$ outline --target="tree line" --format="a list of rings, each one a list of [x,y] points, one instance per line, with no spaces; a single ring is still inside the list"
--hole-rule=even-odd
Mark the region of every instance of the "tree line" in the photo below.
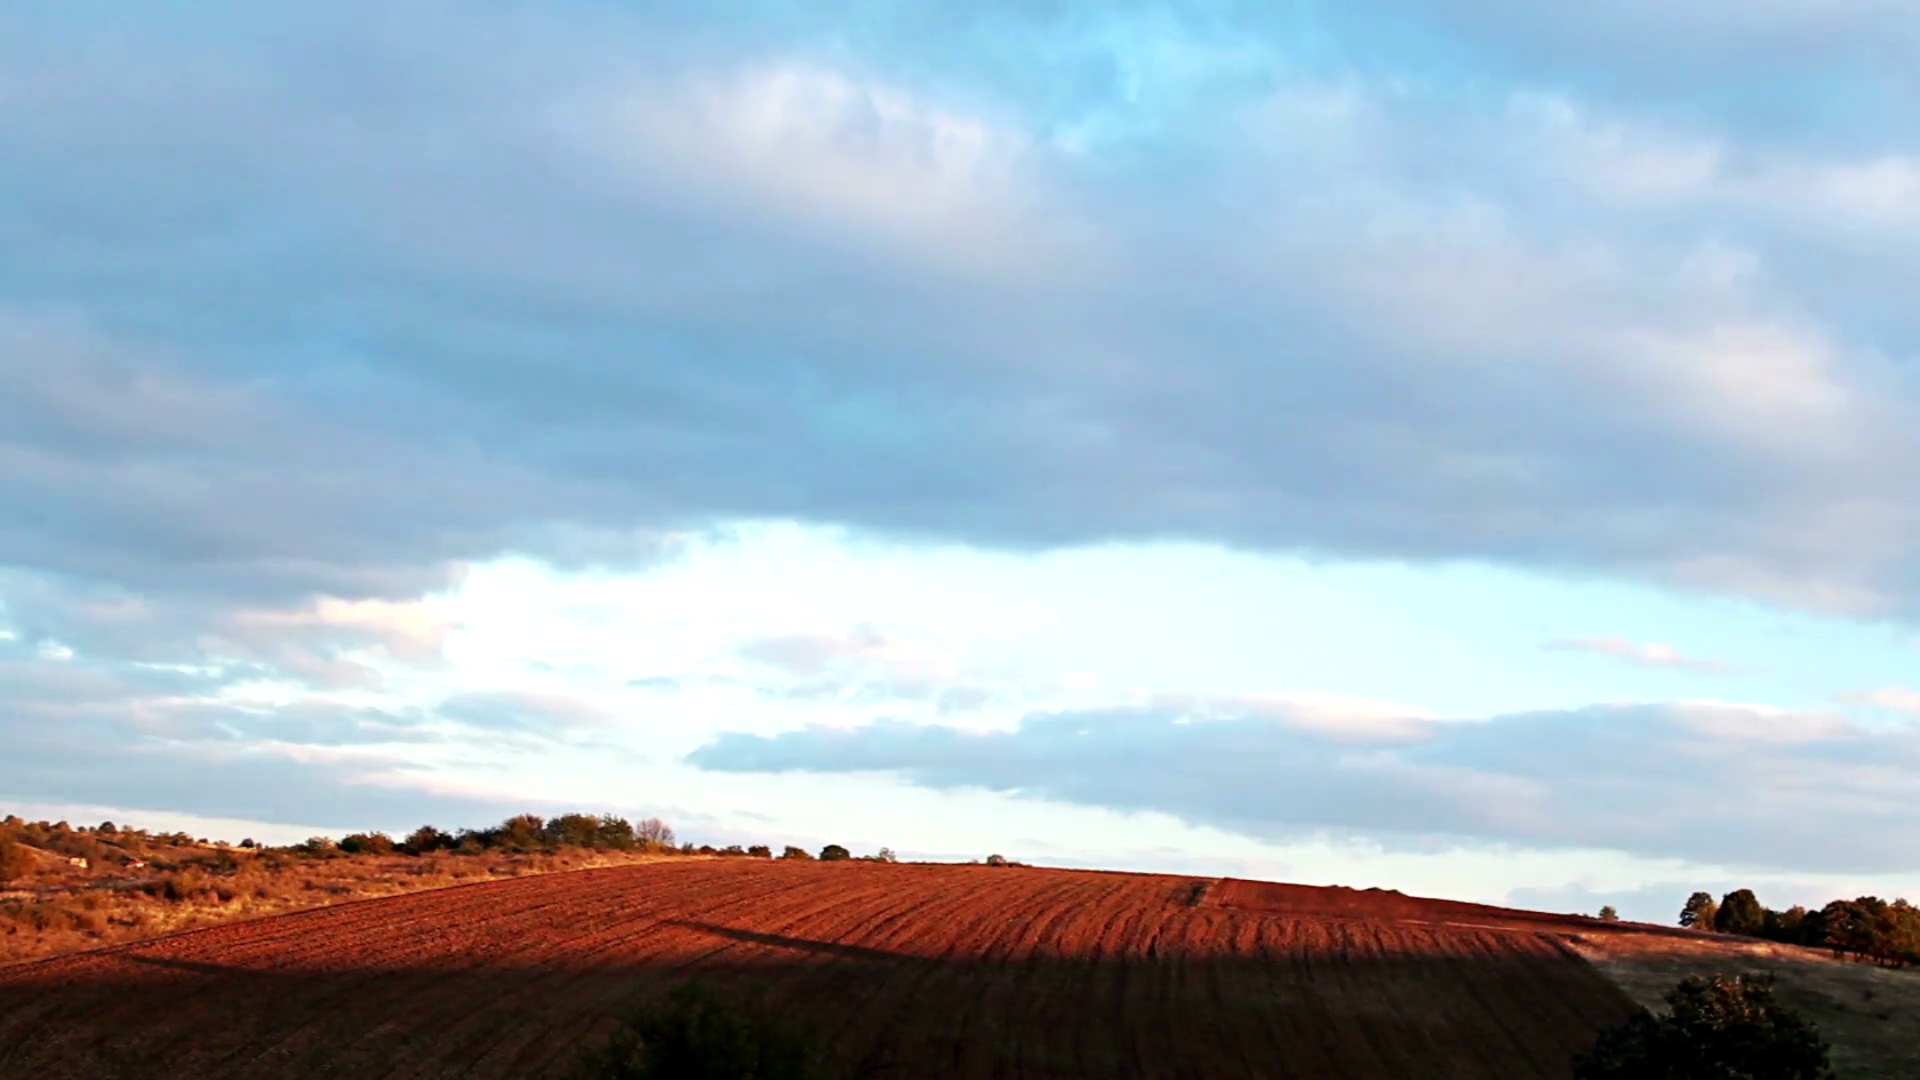
[[[422,855],[440,851],[472,854],[495,850],[518,853],[576,848],[724,857],[775,858],[771,845],[728,845],[720,848],[709,844],[677,843],[673,828],[657,817],[631,822],[618,816],[571,813],[549,819],[533,814],[516,815],[493,827],[449,832],[425,824],[398,841],[382,832],[348,834],[337,841],[318,836],[293,848],[305,854],[395,854]],[[778,858],[794,860],[895,862],[897,857],[885,846],[872,856],[855,856],[842,844],[826,844],[817,855],[795,845],[786,845]]]
[[[1678,919],[1681,926],[1766,939],[1788,944],[1831,949],[1834,955],[1899,967],[1920,963],[1920,909],[1902,898],[1888,901],[1872,896],[1835,900],[1816,910],[1797,905],[1780,912],[1763,906],[1750,888],[1730,891],[1717,901],[1707,891],[1696,892],[1685,902]]]

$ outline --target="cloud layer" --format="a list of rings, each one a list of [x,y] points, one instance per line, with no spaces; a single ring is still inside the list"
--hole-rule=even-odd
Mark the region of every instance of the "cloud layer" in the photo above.
[[[1272,26],[1158,16],[1203,57],[1238,39],[1269,65],[1228,87],[1156,68],[1154,87],[1217,99],[1181,132],[1094,124],[1116,102],[976,75],[998,100],[895,81],[796,32],[791,56],[721,43],[690,13],[651,23],[593,7],[581,21],[344,5],[299,21],[244,14],[222,28],[157,25],[135,53],[98,28],[47,14],[10,39],[0,120],[13,273],[0,272],[6,527],[0,560],[149,591],[404,598],[452,580],[462,562],[517,550],[556,560],[645,561],[652,531],[743,517],[792,517],[1002,546],[1170,537],[1340,555],[1572,566],[1864,612],[1920,610],[1920,562],[1895,537],[1915,522],[1914,391],[1897,358],[1917,339],[1889,269],[1910,264],[1920,165],[1896,152],[1788,150],[1709,123],[1683,124],[1524,87],[1493,99],[1454,100],[1443,84],[1285,71]],[[1147,17],[1076,10],[1059,37],[1144,65],[1126,33]],[[881,19],[871,32],[910,43],[919,30]],[[1016,17],[1000,48],[1034,48]],[[102,177],[145,177],[138,201]]]
[[[1835,717],[1715,703],[1603,707],[1467,721],[1404,719],[1387,726],[1364,712],[1347,726],[1298,708],[1203,712],[1163,707],[1033,714],[1010,732],[883,721],[855,728],[814,727],[770,736],[725,734],[688,758],[704,769],[739,772],[891,773],[937,789],[972,788],[1128,811],[1155,811],[1273,841],[1327,832],[1412,845],[1503,844],[1539,849],[1595,848],[1723,865],[1845,872],[1911,871],[1920,866],[1919,813],[1908,794],[1920,779],[1920,731],[1863,727]]]
[[[458,729],[525,736],[593,726],[595,707],[498,690],[371,705],[400,672],[438,666],[451,626],[432,603],[475,563],[514,554],[564,567],[644,568],[672,558],[687,536],[766,518],[1005,551],[1170,540],[1325,558],[1480,563],[1642,582],[1895,621],[1920,616],[1919,320],[1905,286],[1920,270],[1920,164],[1907,116],[1917,17],[1891,5],[1626,4],[1542,14],[1496,0],[1291,7],[1284,17],[1233,4],[994,3],[953,10],[767,5],[744,17],[685,3],[548,8],[345,2],[293,13],[243,3],[125,13],[69,4],[11,15],[0,53],[0,584],[7,638],[4,732],[29,750],[0,765],[0,790],[54,799],[188,799],[193,762],[236,761],[260,799],[194,804],[203,813],[265,808],[284,770],[350,784],[386,766],[260,764],[276,723],[304,744],[367,748]],[[826,750],[951,786],[941,755],[976,761],[985,786],[1172,811],[1245,829],[1382,827],[1698,852],[1687,831],[1575,774],[1556,746],[1585,745],[1724,791],[1763,780],[1844,821],[1905,821],[1879,794],[1910,753],[1900,738],[1845,727],[1796,743],[1811,773],[1790,775],[1776,743],[1701,734],[1753,714],[1679,705],[1449,725],[1389,715],[1364,740],[1252,717],[1181,724],[1187,705],[1159,700],[1143,712],[1034,718],[1010,736],[890,727],[718,743],[700,759],[715,768],[841,767]],[[994,697],[993,680],[879,639],[761,639],[745,649],[792,696],[910,696],[962,711]],[[1704,794],[1693,808],[1760,860],[1769,834],[1810,860],[1872,861],[1782,810],[1743,826]],[[1574,644],[1639,664],[1705,669],[1716,663],[1629,641]],[[1261,776],[1281,776],[1321,812],[1266,802]],[[264,715],[236,690],[264,683],[281,703]]]

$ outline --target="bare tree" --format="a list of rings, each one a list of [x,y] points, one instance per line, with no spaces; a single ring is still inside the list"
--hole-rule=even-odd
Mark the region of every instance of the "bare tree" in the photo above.
[[[649,846],[672,847],[675,841],[675,834],[671,827],[658,817],[650,817],[635,824],[635,832],[638,838]]]

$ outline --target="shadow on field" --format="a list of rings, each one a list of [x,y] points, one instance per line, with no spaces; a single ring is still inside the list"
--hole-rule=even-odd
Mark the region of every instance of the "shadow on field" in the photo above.
[[[1297,963],[1232,956],[1102,958],[1023,955],[1010,961],[978,956],[949,961],[692,920],[662,921],[621,948],[657,950],[645,957],[614,950],[560,954],[545,962],[496,965],[483,954],[367,961],[347,949],[291,961],[267,947],[225,945],[220,962],[177,955],[192,939],[172,939],[0,972],[0,1077],[562,1076],[631,1012],[693,975],[721,988],[764,988],[768,1003],[816,1032],[838,1076],[1025,1078],[1138,1077],[1484,1078],[1566,1077],[1570,1056],[1630,1010],[1626,999],[1577,960],[1408,956]]]

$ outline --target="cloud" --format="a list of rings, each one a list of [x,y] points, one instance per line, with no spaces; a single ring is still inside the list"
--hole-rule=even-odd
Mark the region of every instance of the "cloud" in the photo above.
[[[738,656],[776,675],[772,682],[762,682],[762,693],[795,700],[829,699],[861,703],[926,702],[942,713],[969,711],[1036,692],[1030,680],[966,668],[959,659],[942,651],[887,635],[873,626],[860,626],[843,633],[819,632],[773,635],[750,640],[737,647]]]
[[[15,147],[0,187],[35,212],[8,226],[32,278],[0,276],[7,501],[23,509],[0,534],[0,559],[157,595],[212,594],[270,601],[409,599],[457,580],[462,564],[507,552],[638,565],[658,555],[648,535],[751,517],[790,517],[970,543],[1023,547],[1169,537],[1348,557],[1473,558],[1610,573],[1861,612],[1920,610],[1912,554],[1882,541],[1915,518],[1912,399],[1879,356],[1919,331],[1884,284],[1903,247],[1864,250],[1796,196],[1831,187],[1834,207],[1901,203],[1898,159],[1868,154],[1749,168],[1736,136],[1613,114],[1603,103],[1520,93],[1492,103],[1450,102],[1437,88],[1307,74],[1195,89],[1224,95],[1182,139],[1150,127],[1076,150],[1053,141],[1040,117],[814,55],[727,49],[676,8],[652,24],[601,10],[586,23],[422,9],[357,22],[350,6],[317,16],[339,64],[391,89],[383,100],[279,53],[271,19],[254,15],[187,43],[159,31],[136,61],[93,68],[86,26],[57,19],[14,41],[15,94],[0,99],[0,126]],[[455,50],[408,45],[448,37],[473,43],[517,35],[516,62],[482,74]],[[138,205],[112,200],[100,175],[149,177]],[[1439,159],[1414,152],[1439,127],[1456,151]],[[1234,27],[1183,28],[1196,49]],[[1097,17],[1077,11],[1074,33],[1097,40]],[[710,46],[670,59],[676,33]],[[255,207],[244,223],[211,212],[220,205]]]
[[[1641,643],[1618,637],[1559,638],[1548,642],[1545,647],[1553,650],[1587,653],[1611,658],[1640,667],[1673,669],[1702,673],[1723,673],[1730,666],[1722,659],[1689,657],[1670,645],[1656,642]]]
[[[1812,40],[1821,70],[1795,64],[1796,88],[1909,54],[1912,16],[1865,0],[1816,21],[1812,6],[1640,5],[1517,17],[1507,2],[1457,0],[1435,9],[1461,54],[1510,60],[1481,86],[1449,82],[1430,47],[1366,31],[1390,3],[1328,18],[1322,30],[1188,7],[997,3],[968,15],[860,4],[828,16],[782,5],[717,20],[710,4],[584,5],[567,12],[347,2],[295,13],[237,4],[102,24],[65,5],[18,16],[0,48],[0,333],[0,585],[10,624],[47,654],[14,662],[50,683],[35,710],[93,708],[88,678],[140,679],[139,664],[203,673],[206,686],[128,694],[156,730],[240,724],[219,695],[249,677],[323,693],[379,690],[395,668],[434,665],[448,631],[431,601],[477,562],[515,553],[564,566],[650,567],[685,537],[744,520],[792,519],[917,540],[1014,549],[1176,540],[1335,559],[1467,560],[1727,592],[1856,616],[1920,617],[1920,416],[1904,358],[1918,349],[1913,158],[1898,83],[1861,82],[1843,98],[1769,93],[1848,120],[1844,138],[1716,98],[1675,110],[1658,99],[1693,80],[1678,41],[1712,45],[1714,72]],[[779,694],[911,698],[977,708],[1000,684],[941,657],[858,638],[759,642]],[[1428,721],[1390,712],[1362,722],[1336,710],[1333,727],[1393,745]],[[1528,73],[1527,52],[1594,59],[1595,85]],[[1212,733],[1314,713],[1302,703],[1246,703]],[[481,726],[546,713],[496,701],[453,706]],[[1711,663],[1629,645],[1623,659],[1681,666]],[[1325,38],[1332,62],[1291,45]]]
[[[1920,777],[1920,735],[1863,728],[1833,716],[1705,702],[1591,708],[1494,717],[1483,721],[1405,721],[1393,732],[1358,742],[1324,726],[1265,713],[1207,716],[1160,708],[1032,713],[1013,731],[976,732],[890,720],[852,728],[813,727],[771,736],[725,733],[687,758],[702,769],[736,772],[884,772],[935,789],[972,788],[1127,811],[1155,811],[1271,841],[1312,833],[1364,835],[1404,844],[1495,844],[1540,849],[1598,848],[1719,865],[1853,871],[1910,870],[1920,863],[1920,842],[1908,841],[1920,819],[1906,794]]]
[[[474,728],[498,731],[550,734],[586,728],[603,728],[614,719],[607,711],[591,703],[568,695],[516,690],[465,693],[442,701],[435,710],[440,716]]]
[[[1920,715],[1920,690],[1894,686],[1870,690],[1841,692],[1835,699],[1843,704],[1860,705],[1899,712]]]

